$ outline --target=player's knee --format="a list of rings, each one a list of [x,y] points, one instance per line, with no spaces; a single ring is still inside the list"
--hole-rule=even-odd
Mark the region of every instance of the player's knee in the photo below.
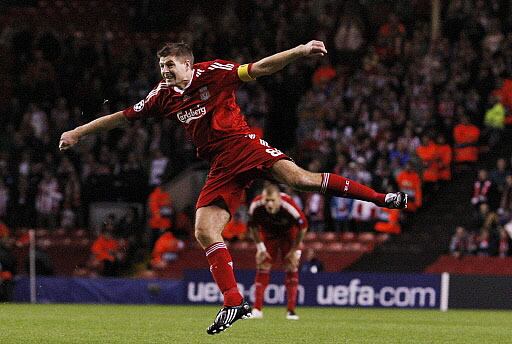
[[[200,243],[207,243],[211,242],[214,236],[214,234],[209,228],[202,226],[196,226],[195,229],[195,236],[196,240]]]
[[[285,263],[284,268],[285,272],[297,272],[298,270],[298,268],[290,263]]]
[[[265,263],[257,264],[257,268],[258,270],[262,270],[269,271],[271,268],[271,264],[267,262],[263,262]]]
[[[294,189],[300,191],[310,191],[314,188],[314,184],[309,172],[304,170],[301,171],[293,174],[288,177],[288,184]]]

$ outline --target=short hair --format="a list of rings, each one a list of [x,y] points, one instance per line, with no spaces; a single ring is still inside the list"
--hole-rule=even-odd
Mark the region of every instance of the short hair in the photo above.
[[[173,56],[182,58],[186,58],[190,60],[192,65],[194,62],[194,58],[192,50],[188,44],[184,42],[166,42],[163,47],[158,50],[157,55],[158,58],[169,56]]]
[[[278,185],[275,184],[271,182],[268,181],[264,184],[262,192],[263,191],[269,194],[278,193],[280,193],[280,189],[279,189]]]

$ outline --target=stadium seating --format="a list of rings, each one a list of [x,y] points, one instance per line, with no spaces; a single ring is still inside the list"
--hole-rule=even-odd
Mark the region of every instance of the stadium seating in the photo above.
[[[507,258],[474,256],[466,256],[461,258],[457,258],[449,255],[443,255],[436,261],[432,265],[428,266],[425,272],[430,273],[441,273],[446,272],[456,274],[496,275],[512,275],[512,258],[508,257]]]

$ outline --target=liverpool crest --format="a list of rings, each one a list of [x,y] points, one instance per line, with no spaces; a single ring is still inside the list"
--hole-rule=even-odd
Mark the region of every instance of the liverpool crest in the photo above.
[[[207,87],[206,86],[199,89],[200,95],[201,100],[205,101],[209,99],[210,98],[210,94]]]

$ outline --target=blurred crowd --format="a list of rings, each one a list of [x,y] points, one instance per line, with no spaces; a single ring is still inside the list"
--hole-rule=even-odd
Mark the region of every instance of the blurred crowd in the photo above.
[[[473,185],[473,193],[470,200],[472,208],[471,219],[468,226],[457,226],[450,242],[450,253],[457,258],[466,255],[491,256],[507,257],[512,255],[512,184],[512,171],[510,167],[510,161],[498,157],[495,167],[489,170],[483,168],[479,170]]]
[[[243,86],[236,95],[250,125],[276,147],[286,150],[299,164],[313,171],[331,171],[371,186],[382,192],[399,189],[409,194],[409,207],[404,214],[378,209],[369,203],[342,199],[328,199],[317,193],[293,195],[304,208],[313,231],[378,230],[395,234],[408,225],[411,214],[429,206],[436,193],[460,171],[477,163],[482,145],[491,151],[500,147],[512,122],[509,112],[512,101],[512,43],[510,5],[508,1],[458,0],[441,3],[441,31],[433,40],[429,1],[376,2],[321,0],[274,1],[269,0],[198,2],[191,8],[177,1],[174,8],[152,8],[137,2],[110,1],[96,2],[37,1],[34,7],[6,7],[0,16],[0,123],[4,133],[0,137],[0,219],[13,230],[30,227],[61,228],[88,227],[89,204],[99,201],[127,201],[146,205],[156,188],[196,161],[194,147],[179,124],[168,120],[134,124],[128,129],[88,136],[71,152],[58,152],[58,139],[63,131],[138,102],[160,80],[154,51],[165,41],[186,41],[193,46],[196,61],[221,58],[245,63],[314,39],[324,40],[329,52],[325,58],[300,60],[275,75]],[[475,207],[485,203],[500,217],[509,216],[508,176],[498,172],[501,200],[480,201],[490,189],[484,181],[475,187]],[[191,210],[177,214],[163,206],[159,218],[174,218],[165,224],[152,225],[148,241],[152,246],[179,221],[184,231],[190,228]],[[156,216],[149,205],[147,213],[139,214],[139,232]],[[156,11],[170,10],[184,14],[164,21]],[[509,172],[510,158],[504,155],[504,169]],[[234,221],[247,218],[242,208]],[[237,223],[231,225],[236,233],[244,231]]]

